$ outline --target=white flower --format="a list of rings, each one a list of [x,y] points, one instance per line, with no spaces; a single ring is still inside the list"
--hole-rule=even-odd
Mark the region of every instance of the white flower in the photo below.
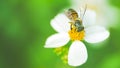
[[[76,33],[72,32],[74,33],[70,32],[72,33],[69,32],[73,30],[70,29],[70,25],[71,24],[67,23],[71,21],[64,15],[66,14],[61,13],[57,15],[54,19],[51,20],[51,25],[53,28],[53,29],[57,31],[57,33],[52,35],[53,36],[48,37],[48,39],[47,39],[44,47],[47,48],[56,48],[66,45],[72,38],[72,41],[74,37],[74,40],[72,44],[70,46],[68,54],[68,64],[72,66],[77,66],[81,65],[85,63],[88,57],[87,50],[84,43],[80,40],[82,40],[82,38],[89,43],[97,43],[102,41],[109,37],[109,31],[107,31],[104,27],[97,25],[95,25],[96,19],[96,14],[95,12],[91,10],[87,10],[84,17],[83,22],[84,27],[85,27],[83,32],[78,32],[78,34],[80,35],[76,36],[77,32]]]

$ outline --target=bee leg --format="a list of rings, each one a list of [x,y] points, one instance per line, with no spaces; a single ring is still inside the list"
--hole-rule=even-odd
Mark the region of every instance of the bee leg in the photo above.
[[[70,28],[72,31],[72,24],[70,24]]]
[[[75,31],[78,31],[78,28],[75,28]]]
[[[72,31],[72,22],[68,22],[70,23],[70,28]]]

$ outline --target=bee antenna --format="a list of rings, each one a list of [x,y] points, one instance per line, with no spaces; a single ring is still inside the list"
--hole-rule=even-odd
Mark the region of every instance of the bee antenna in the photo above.
[[[87,3],[85,6],[84,14],[83,12],[82,21],[84,19],[85,13],[87,9]]]
[[[82,16],[82,11],[80,7],[79,9],[79,14],[81,18]]]

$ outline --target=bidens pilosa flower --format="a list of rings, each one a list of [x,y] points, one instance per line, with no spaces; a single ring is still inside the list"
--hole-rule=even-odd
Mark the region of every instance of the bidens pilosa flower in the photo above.
[[[90,10],[86,10],[83,20],[82,19],[79,14],[81,13],[72,9],[68,9],[67,14],[62,13],[58,14],[55,18],[51,20],[51,23],[50,23],[54,30],[58,31],[56,32],[58,33],[54,34],[47,39],[44,47],[47,48],[57,48],[61,47],[65,45],[71,40],[73,41],[72,44],[71,44],[69,49],[67,59],[68,57],[68,64],[72,66],[77,66],[81,65],[85,63],[88,57],[87,50],[84,43],[82,41],[84,40],[89,43],[97,43],[102,41],[108,38],[109,36],[109,31],[104,28],[104,27],[97,25],[95,25],[96,19],[96,13],[94,11]]]

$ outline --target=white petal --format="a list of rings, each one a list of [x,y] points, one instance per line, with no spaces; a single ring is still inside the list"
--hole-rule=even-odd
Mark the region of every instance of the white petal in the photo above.
[[[96,13],[94,11],[90,10],[86,10],[83,20],[83,25],[86,27],[94,25],[96,21]]]
[[[67,33],[58,33],[53,35],[49,37],[47,38],[49,39],[47,39],[44,47],[47,48],[55,48],[63,46],[68,43],[70,39]]]
[[[64,15],[66,14],[61,13],[59,14],[55,17],[55,18],[51,20],[51,26],[58,32],[68,32],[69,29],[70,31],[70,26],[69,21],[70,23],[69,19]]]
[[[87,56],[87,51],[85,46],[82,42],[78,41],[74,41],[70,47],[68,55],[68,64],[72,66],[78,66],[84,64],[86,62],[88,55]]]
[[[110,34],[109,31],[107,31],[104,27],[98,26],[93,26],[95,27],[90,27],[85,29],[85,35],[86,33],[85,39],[87,42],[92,43],[97,43],[103,41],[108,38]]]

